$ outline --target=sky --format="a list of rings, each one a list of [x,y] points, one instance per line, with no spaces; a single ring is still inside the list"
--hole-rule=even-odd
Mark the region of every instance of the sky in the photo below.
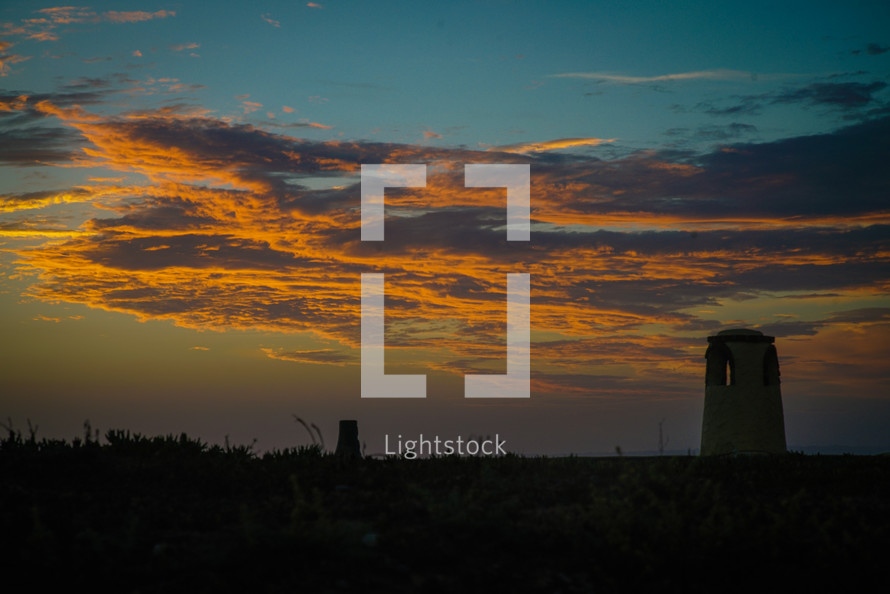
[[[876,2],[321,2],[95,3],[83,7],[19,1],[0,6],[0,416],[20,430],[30,420],[40,436],[73,438],[86,420],[101,431],[118,428],[149,434],[185,433],[213,442],[252,443],[261,451],[312,443],[295,416],[317,425],[330,449],[336,441],[338,419],[356,419],[368,454],[385,452],[385,436],[495,436],[506,441],[506,450],[532,455],[654,451],[661,426],[667,451],[696,452],[700,441],[707,337],[727,328],[753,328],[777,339],[788,447],[829,446],[890,450],[890,151],[890,5]],[[464,375],[506,372],[506,278],[512,272],[530,277],[531,378],[529,399],[465,399]],[[385,273],[385,372],[426,375],[427,398],[361,398],[361,273]],[[464,186],[466,164],[529,164],[531,234],[528,242],[506,241],[506,190]],[[361,241],[361,165],[425,164],[426,187],[385,190],[385,241]]]

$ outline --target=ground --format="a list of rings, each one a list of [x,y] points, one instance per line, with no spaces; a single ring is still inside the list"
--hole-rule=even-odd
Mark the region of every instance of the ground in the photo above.
[[[249,447],[212,447],[185,436],[145,437],[112,430],[101,439],[91,434],[71,442],[39,440],[11,432],[0,444],[0,519],[4,584],[22,587],[87,587],[100,592],[440,592],[473,591],[620,592],[656,587],[687,592],[761,590],[769,583],[792,589],[883,591],[890,583],[883,567],[885,544],[890,541],[890,456],[821,456],[695,457],[527,458],[523,457],[347,460],[306,448],[255,455]]]

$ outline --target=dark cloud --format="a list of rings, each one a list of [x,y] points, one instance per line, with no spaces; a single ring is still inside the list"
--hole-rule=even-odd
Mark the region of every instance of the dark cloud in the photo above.
[[[767,105],[799,104],[817,107],[823,107],[842,112],[853,112],[877,103],[876,94],[888,87],[886,82],[876,81],[870,83],[852,82],[817,82],[802,87],[762,94],[736,97],[734,105],[720,106],[710,102],[699,103],[694,109],[713,115],[721,116],[759,115]]]
[[[90,129],[96,137],[113,136],[145,146],[162,148],[183,154],[190,165],[202,165],[215,166],[223,163],[229,170],[234,166],[248,178],[272,181],[275,174],[317,174],[325,172],[340,175],[347,171],[354,171],[360,163],[382,163],[396,155],[410,162],[428,162],[447,157],[472,156],[473,161],[494,161],[498,155],[494,153],[442,149],[385,143],[354,142],[313,142],[271,133],[248,124],[234,124],[207,117],[166,117],[162,114],[158,117],[108,121],[89,125]]]
[[[890,160],[890,117],[846,127],[831,133],[784,139],[772,142],[728,145],[701,156],[679,153],[638,154],[609,161],[564,162],[533,165],[533,186],[538,188],[538,205],[533,207],[533,216],[544,209],[543,201],[565,213],[608,215],[615,213],[638,213],[638,223],[643,224],[652,218],[674,216],[689,220],[778,219],[848,216],[887,212],[890,180],[884,172],[884,164]]]
[[[310,122],[283,122],[266,120],[259,123],[263,126],[267,127],[285,129],[291,129],[320,128],[318,124]]]
[[[121,228],[133,228],[143,231],[162,231],[166,230],[183,231],[205,228],[211,228],[216,219],[209,216],[203,216],[190,212],[188,206],[184,203],[178,203],[157,201],[149,208],[143,208],[134,213],[129,213],[113,219],[94,219],[89,223],[92,228],[99,231]]]
[[[680,138],[713,141],[719,141],[734,140],[757,133],[758,129],[753,125],[734,122],[730,124],[721,126],[717,125],[701,126],[693,131],[687,128],[671,128],[664,132],[665,136]]]
[[[784,91],[774,95],[769,100],[770,104],[793,103],[807,103],[811,105],[823,105],[846,110],[855,109],[866,106],[874,100],[874,95],[887,87],[887,83],[877,81],[868,84],[855,82],[837,83],[815,83],[799,89]]]
[[[890,308],[876,307],[872,308],[863,308],[833,313],[825,319],[812,321],[796,320],[775,322],[755,326],[758,330],[769,336],[782,337],[814,336],[826,327],[839,324],[862,324],[885,323],[890,321]]]
[[[862,308],[833,313],[830,319],[832,322],[843,323],[866,323],[885,322],[890,321],[890,308],[882,307],[874,307],[872,308]]]
[[[296,268],[306,269],[320,263],[310,259],[296,257],[292,254],[274,249],[267,243],[229,236],[184,234],[172,236],[152,236],[131,238],[126,236],[108,235],[93,238],[79,250],[80,255],[88,261],[111,268],[130,270],[155,270],[179,266],[194,269],[217,268],[221,270],[233,270],[246,269],[257,271]]]
[[[63,90],[74,91],[79,91],[85,89],[109,89],[115,85],[130,85],[139,82],[135,79],[133,79],[123,73],[114,73],[109,75],[100,77],[80,77],[70,81],[61,87]],[[64,106],[64,101],[50,97],[45,98]],[[78,102],[81,104],[88,104],[85,102]]]
[[[825,322],[819,321],[814,322],[808,321],[786,321],[760,325],[755,328],[768,336],[773,336],[779,338],[785,338],[795,336],[814,336],[825,326]]]
[[[76,150],[75,146],[80,137],[77,133],[65,128],[36,126],[9,130],[0,129],[0,164],[20,166],[37,166],[70,160]]]
[[[43,101],[49,101],[61,107],[69,107],[77,105],[83,106],[96,105],[101,103],[109,97],[111,90],[98,90],[94,87],[81,86],[75,85],[64,91],[49,93],[29,93],[21,91],[7,90],[0,92],[0,103],[8,105],[15,108],[8,111],[0,110],[0,118],[9,118],[21,113],[29,113],[40,114],[35,108],[36,104]],[[94,90],[81,90],[87,88]]]
[[[102,102],[110,95],[108,90],[76,90],[72,89],[53,93],[39,93],[31,94],[14,91],[0,91],[0,163],[21,166],[35,166],[50,163],[56,163],[70,160],[74,154],[79,153],[83,142],[82,135],[69,127],[54,123],[45,113],[36,107],[40,103],[46,101],[63,108],[86,105],[94,105]]]
[[[711,102],[703,102],[696,105],[694,110],[703,111],[708,114],[718,116],[752,116],[761,114],[764,106],[764,102],[759,100],[762,96],[750,96],[740,98],[737,104],[726,107],[717,107]]]
[[[889,51],[890,51],[890,46],[883,46],[877,43],[868,43],[863,51],[862,49],[852,50],[850,53],[854,55],[858,55],[864,52],[869,55],[880,55]]]
[[[242,180],[262,182],[282,209],[315,214],[357,206],[358,185],[338,189],[311,191],[299,185],[302,176],[355,174],[359,163],[402,162],[531,162],[536,196],[532,215],[547,218],[549,208],[589,215],[628,212],[683,216],[692,218],[760,216],[767,217],[852,215],[884,211],[890,184],[882,170],[890,155],[890,118],[872,120],[830,133],[763,143],[734,144],[697,157],[689,153],[641,153],[607,161],[575,155],[538,155],[522,157],[491,152],[366,142],[315,142],[274,134],[246,124],[229,124],[209,117],[168,117],[115,120],[87,124],[82,128],[103,148],[108,160],[124,166],[131,161],[146,163],[160,153],[181,155],[181,161],[158,159],[158,174],[168,175],[178,167],[183,176],[205,171],[210,175],[233,175]],[[694,133],[714,140],[755,132],[753,126],[737,123],[700,129]],[[470,232],[495,228],[504,215],[493,211],[471,224]],[[448,174],[455,189],[451,197],[468,194],[462,187],[462,167]],[[443,212],[429,218],[430,224],[444,222],[459,235],[462,227],[440,219],[457,215]],[[63,141],[48,133],[39,138],[57,151]],[[422,228],[427,220],[422,218],[411,223]],[[422,204],[424,191],[412,192]],[[118,145],[101,145],[108,138]]]
[[[785,139],[770,143],[734,145],[731,149],[713,152],[699,160],[705,171],[700,178],[694,180],[692,193],[707,193],[722,198],[710,204],[726,214],[736,211],[784,216],[860,214],[887,211],[886,197],[890,191],[890,179],[884,173],[884,164],[890,157],[890,117],[845,128],[832,133]]]

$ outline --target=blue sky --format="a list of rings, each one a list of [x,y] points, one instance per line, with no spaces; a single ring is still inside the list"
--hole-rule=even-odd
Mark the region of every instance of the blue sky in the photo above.
[[[877,3],[682,3],[682,8],[661,3],[450,3],[435,7],[417,3],[327,3],[320,9],[297,3],[242,4],[222,2],[211,11],[196,4],[157,7],[177,15],[135,23],[77,23],[55,26],[56,42],[20,41],[14,51],[35,56],[13,70],[21,70],[12,81],[33,92],[52,90],[61,80],[123,72],[135,80],[177,78],[182,84],[206,86],[190,96],[218,115],[244,116],[239,95],[264,106],[244,119],[261,122],[268,111],[285,121],[311,120],[335,127],[330,136],[408,142],[422,142],[424,130],[438,133],[445,144],[492,145],[567,136],[614,138],[635,149],[667,142],[664,133],[675,128],[728,124],[732,119],[704,114],[700,103],[714,102],[723,107],[729,98],[767,94],[818,82],[869,82],[887,72],[890,57],[866,53],[867,44],[881,37],[890,9]],[[762,139],[821,131],[838,117],[821,106],[806,109],[777,105],[750,119]],[[7,23],[34,17],[43,4],[21,3],[5,9]],[[644,79],[703,72],[699,78],[630,83],[594,77],[598,74]],[[93,4],[93,10],[147,10],[136,3]],[[297,111],[283,119],[284,104]],[[573,72],[590,78],[559,78]]]
[[[650,449],[659,419],[674,427],[677,448],[697,448],[705,337],[728,326],[748,326],[776,335],[783,375],[789,443],[882,445],[890,412],[885,365],[890,346],[888,175],[884,174],[890,113],[890,7],[880,3],[331,2],[99,3],[77,8],[22,1],[0,8],[0,299],[8,367],[0,416],[38,419],[47,431],[63,434],[87,416],[98,426],[264,438],[266,447],[288,445],[295,410],[333,431],[339,417],[360,416],[373,449],[387,431],[505,432],[518,450],[533,453]],[[377,267],[393,274],[393,366],[434,375],[426,403],[370,404],[357,396],[357,272]],[[530,402],[495,406],[468,404],[461,397],[462,374],[498,365],[498,277],[513,265],[532,273],[533,388]],[[465,162],[531,163],[533,236],[528,249],[506,252],[496,235],[500,198],[463,191],[458,173]],[[388,244],[375,253],[355,239],[359,164],[385,162],[429,163],[435,173],[426,192],[394,192]]]

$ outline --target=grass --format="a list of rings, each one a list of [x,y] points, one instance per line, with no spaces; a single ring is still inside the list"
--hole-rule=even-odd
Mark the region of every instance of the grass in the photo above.
[[[591,458],[465,458],[344,460],[324,453],[319,444],[257,455],[251,446],[210,445],[185,435],[145,436],[117,430],[99,434],[87,425],[83,437],[71,441],[37,439],[35,427],[25,436],[9,427],[0,444],[0,557],[4,562],[4,586],[88,588],[102,592],[335,592],[339,591],[434,592],[474,591],[621,592],[655,587],[688,592],[762,590],[771,582],[778,588],[864,590],[869,579],[880,580],[876,592],[888,585],[883,552],[890,539],[890,457],[843,456]]]

